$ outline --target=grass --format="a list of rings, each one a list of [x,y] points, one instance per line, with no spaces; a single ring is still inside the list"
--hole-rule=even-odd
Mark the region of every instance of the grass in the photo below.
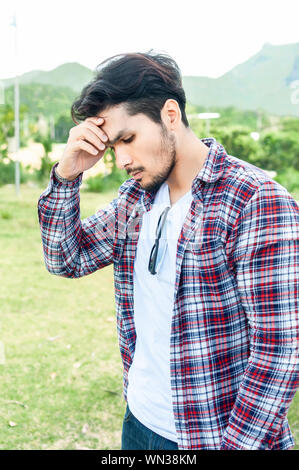
[[[113,270],[111,266],[80,279],[67,279],[50,275],[44,265],[37,211],[37,200],[43,190],[22,185],[20,199],[16,197],[13,185],[8,185],[0,188],[0,235],[2,251],[0,270],[0,302],[1,308],[0,331],[0,379],[0,449],[120,449],[121,431],[125,403],[122,394],[122,367],[117,338],[114,301]],[[100,207],[113,199],[117,193],[96,194],[81,191],[81,218],[91,215]],[[295,448],[299,450],[299,397],[297,393],[289,411],[289,422],[297,444]],[[4,343],[5,361],[1,352]]]
[[[80,279],[67,279],[49,274],[44,265],[37,214],[37,200],[42,191],[22,186],[20,201],[16,198],[13,186],[0,187],[0,232],[2,249],[0,295],[1,312],[0,339],[4,344],[5,362],[0,368],[0,449],[120,449],[121,427],[125,404],[122,395],[122,368],[117,339],[113,290],[113,272],[111,266]],[[101,204],[112,199],[114,195],[85,194],[81,192],[82,218],[94,213]]]

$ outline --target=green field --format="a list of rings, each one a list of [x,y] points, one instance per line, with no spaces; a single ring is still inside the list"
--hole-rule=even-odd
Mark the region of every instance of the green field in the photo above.
[[[0,267],[0,298],[1,306],[0,329],[0,426],[0,449],[120,449],[121,429],[125,404],[122,394],[122,366],[118,346],[116,329],[112,266],[80,279],[68,279],[50,275],[44,265],[37,211],[37,200],[43,189],[31,188],[25,185],[21,186],[21,197],[17,199],[13,185],[8,185],[0,188],[0,236],[2,257]],[[115,193],[103,195],[81,191],[81,218],[89,216],[115,197]],[[297,444],[295,448],[299,450],[299,394],[292,403],[288,416],[291,428]],[[5,358],[2,350],[4,344]]]

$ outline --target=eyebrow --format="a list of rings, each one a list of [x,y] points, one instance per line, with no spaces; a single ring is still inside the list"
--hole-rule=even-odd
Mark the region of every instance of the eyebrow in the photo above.
[[[133,133],[128,129],[122,129],[117,135],[115,138],[110,141],[109,139],[105,145],[112,146],[125,135],[129,133]]]

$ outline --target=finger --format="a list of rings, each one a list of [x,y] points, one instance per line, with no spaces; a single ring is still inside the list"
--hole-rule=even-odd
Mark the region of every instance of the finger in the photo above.
[[[104,118],[100,116],[93,116],[86,118],[84,121],[84,122],[89,121],[104,121]]]
[[[95,116],[87,118],[83,121],[86,122],[91,122],[95,124],[96,125],[102,125],[104,122],[104,118]]]
[[[105,133],[101,127],[99,127],[96,125],[91,121],[84,123],[84,126],[88,128],[98,136],[102,141],[107,142],[108,138],[108,137]]]
[[[74,143],[73,148],[74,151],[83,150],[90,154],[94,156],[98,154],[99,152],[99,150],[89,143],[83,140],[79,140]]]
[[[90,128],[85,126],[81,128],[81,132],[78,135],[76,139],[77,140],[83,139],[92,144],[100,151],[102,151],[105,149],[105,145],[99,137]]]

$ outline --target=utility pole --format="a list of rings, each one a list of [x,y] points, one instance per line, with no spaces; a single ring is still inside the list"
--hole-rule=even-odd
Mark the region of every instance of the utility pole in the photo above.
[[[19,159],[20,137],[20,128],[19,105],[19,92],[18,69],[18,47],[17,24],[17,20],[16,13],[15,11],[11,25],[15,28],[14,40],[15,56],[15,71],[14,94],[14,122],[15,132],[14,137],[15,143],[14,141],[15,153],[15,183],[16,193],[18,197],[20,194],[20,168]]]
[[[50,136],[53,142],[55,139],[55,125],[54,116],[52,115],[50,115],[49,123],[50,125]]]

